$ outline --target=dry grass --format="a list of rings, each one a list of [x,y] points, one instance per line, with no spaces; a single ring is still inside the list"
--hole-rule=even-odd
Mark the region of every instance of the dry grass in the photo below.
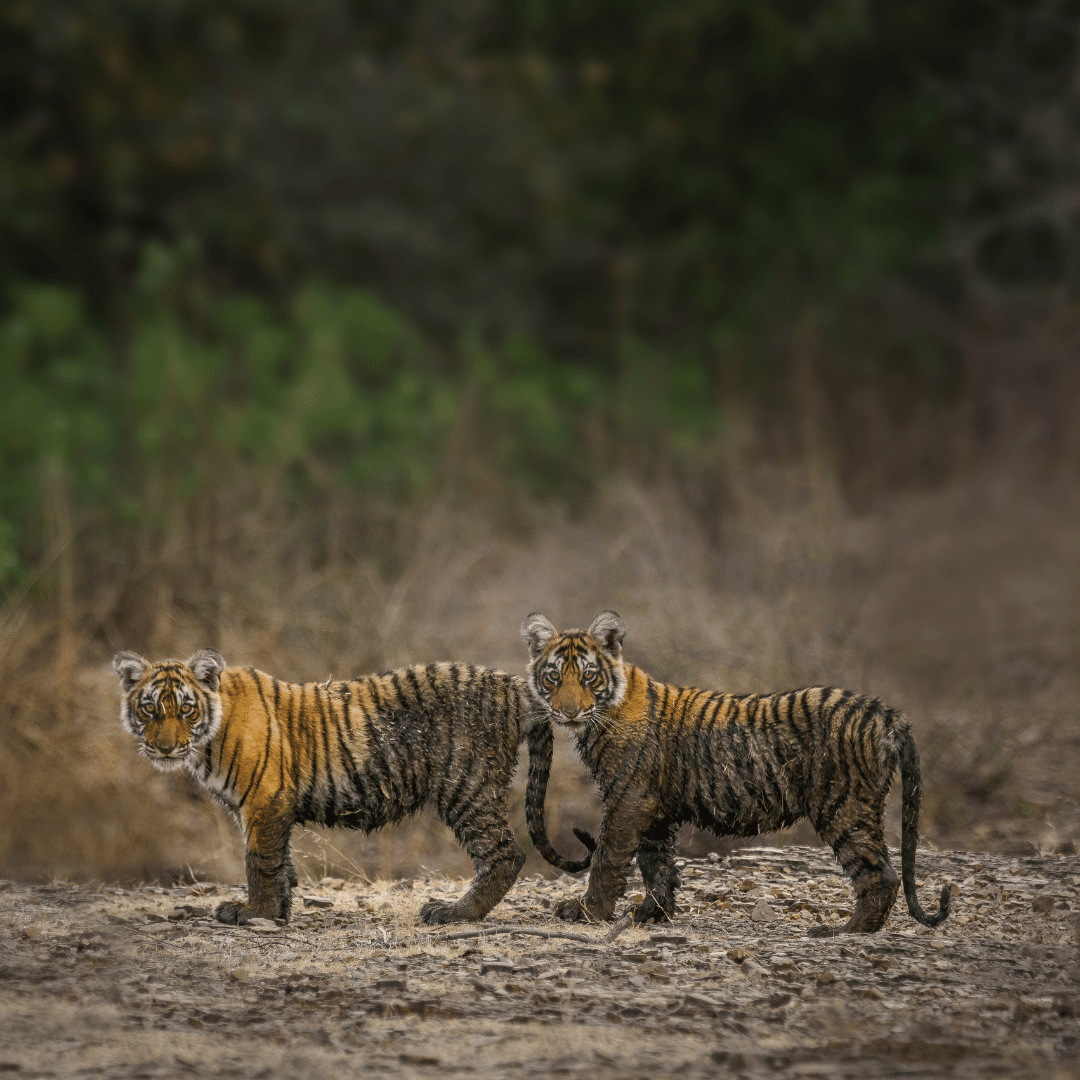
[[[0,874],[21,878],[61,876],[150,880],[191,870],[223,880],[241,880],[241,844],[233,826],[184,778],[154,772],[117,724],[117,689],[108,659],[122,645],[158,659],[213,644],[229,659],[298,680],[343,676],[415,661],[454,658],[522,672],[526,657],[516,629],[525,613],[541,609],[560,627],[585,624],[603,607],[618,609],[628,623],[627,654],[655,675],[674,681],[745,692],[827,682],[877,694],[910,713],[922,751],[925,777],[924,834],[937,845],[1000,847],[1074,840],[1080,828],[1076,761],[1080,734],[1071,709],[1080,676],[1072,662],[1080,634],[1079,508],[1057,491],[1051,499],[991,474],[939,493],[896,500],[859,518],[814,495],[801,472],[743,470],[721,536],[708,539],[674,496],[623,481],[602,492],[588,515],[575,521],[537,508],[514,539],[490,525],[498,510],[437,505],[412,527],[414,540],[392,578],[384,581],[363,553],[347,550],[313,571],[256,516],[237,522],[233,562],[219,556],[215,607],[209,612],[169,564],[77,612],[70,703],[58,674],[59,622],[43,608],[8,607],[0,643]],[[400,877],[426,868],[457,877],[471,870],[442,823],[426,815],[370,838],[339,832],[301,834],[297,844],[311,876]],[[549,825],[563,851],[578,852],[568,827],[599,823],[599,802],[570,746],[560,741],[549,803]],[[714,841],[687,833],[683,843],[698,853]],[[527,847],[519,784],[514,824]],[[136,595],[143,619],[125,614]],[[525,872],[544,869],[534,855]]]

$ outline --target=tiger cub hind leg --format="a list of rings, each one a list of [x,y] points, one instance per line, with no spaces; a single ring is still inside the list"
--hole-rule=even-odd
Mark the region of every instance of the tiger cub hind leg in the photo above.
[[[481,921],[512,887],[526,859],[525,853],[517,843],[508,821],[503,813],[489,807],[479,813],[457,822],[453,828],[457,837],[474,864],[475,875],[469,890],[455,903],[430,898],[420,909],[420,920],[428,925]]]
[[[850,933],[870,934],[879,931],[887,920],[898,894],[900,881],[890,863],[883,828],[883,808],[875,812],[866,810],[855,823],[849,824],[837,835],[842,815],[828,828],[818,831],[830,845],[839,863],[852,881],[856,896],[855,908],[847,923],[841,926],[820,925],[810,930],[809,937],[827,937]]]

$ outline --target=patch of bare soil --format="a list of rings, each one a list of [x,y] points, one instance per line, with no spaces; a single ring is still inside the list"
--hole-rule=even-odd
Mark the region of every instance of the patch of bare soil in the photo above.
[[[901,898],[885,931],[873,936],[809,939],[808,927],[846,917],[852,889],[823,849],[740,849],[724,859],[687,860],[675,923],[647,929],[565,925],[549,916],[554,902],[583,889],[578,879],[522,879],[484,925],[431,929],[415,922],[423,899],[459,895],[465,883],[441,879],[363,884],[330,879],[297,889],[292,925],[228,929],[209,918],[214,904],[239,890],[216,885],[134,889],[6,885],[0,893],[0,1072],[15,1077],[324,1077],[362,1073],[380,1076],[718,1075],[786,1077],[974,1076],[1074,1077],[1080,1052],[1077,915],[1080,905],[1080,858],[919,852],[922,903],[932,908],[943,881],[959,885],[954,913],[941,930],[929,931],[910,920]],[[536,937],[524,930],[570,935]]]

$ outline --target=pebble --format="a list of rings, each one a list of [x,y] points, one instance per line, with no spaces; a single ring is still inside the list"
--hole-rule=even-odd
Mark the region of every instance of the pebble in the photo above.
[[[777,915],[773,908],[766,901],[763,896],[758,901],[751,914],[751,920],[756,923],[767,923],[776,921]]]
[[[736,859],[688,861],[676,921],[648,933],[632,926],[616,943],[603,943],[604,927],[576,925],[595,945],[507,936],[472,947],[444,942],[446,931],[414,922],[421,891],[453,896],[452,886],[418,879],[411,891],[343,885],[338,910],[300,913],[285,934],[299,943],[292,949],[192,917],[179,928],[156,913],[188,908],[171,890],[93,893],[95,903],[63,911],[49,906],[61,893],[16,885],[13,925],[0,925],[0,956],[5,970],[54,963],[60,993],[122,1006],[121,1024],[160,1024],[186,1039],[198,1026],[270,1054],[286,1032],[340,1056],[371,1051],[375,1069],[394,1080],[421,1074],[430,1054],[447,1070],[475,1069],[478,1075],[510,1074],[505,1053],[486,1050],[509,1040],[517,1057],[539,1046],[535,1075],[554,1075],[571,1061],[570,1030],[590,1029],[608,1057],[586,1053],[587,1070],[599,1075],[641,1075],[664,1071],[704,1074],[714,1059],[736,1073],[823,1076],[835,1073],[835,1063],[765,1047],[767,1033],[793,1045],[844,1044],[843,1054],[872,1056],[864,1073],[850,1057],[851,1075],[881,1076],[896,1044],[898,1072],[928,1073],[933,1044],[944,1037],[958,1056],[956,1076],[1000,1075],[1001,1047],[1017,1057],[1015,1075],[1068,1076],[1080,1003],[1073,930],[1080,902],[1077,860],[1011,859],[958,853],[918,853],[924,896],[933,902],[942,885],[956,879],[967,911],[984,909],[965,926],[953,917],[940,931],[915,926],[900,899],[884,931],[869,937],[809,940],[793,908],[809,905],[830,923],[851,905],[852,891],[827,849],[741,849]],[[491,920],[560,930],[538,901],[581,895],[583,881],[570,879],[520,882]],[[493,1030],[474,1060],[440,1027],[446,1019],[469,1033]],[[18,922],[32,918],[51,948],[27,947]],[[851,1041],[872,1028],[890,1045],[879,1052]],[[703,902],[721,886],[736,898],[724,908]],[[355,911],[390,898],[387,918]],[[1048,881],[1043,891],[1020,869],[1031,866]],[[113,967],[122,957],[133,975],[116,980]],[[1034,911],[1037,898],[1050,899],[1052,916]],[[772,910],[775,923],[753,919],[761,908]],[[107,954],[88,934],[106,935]]]

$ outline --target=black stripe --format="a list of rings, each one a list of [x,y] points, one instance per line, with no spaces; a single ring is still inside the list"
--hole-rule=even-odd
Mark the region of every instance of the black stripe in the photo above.
[[[350,748],[343,734],[341,725],[338,720],[333,700],[328,691],[328,702],[330,706],[330,714],[334,724],[337,739],[341,754],[342,766],[353,792],[354,801],[360,790],[360,774]],[[347,710],[347,706],[343,706],[343,710]],[[341,809],[347,809],[343,805]]]
[[[799,692],[793,691],[782,696],[787,705],[787,723],[799,747],[803,761],[808,759],[812,745],[812,737],[808,739],[801,730],[797,721],[795,705]],[[809,774],[806,779],[809,783]]]
[[[223,787],[227,790],[231,789],[232,783],[230,778],[241,746],[241,739],[237,737],[234,750],[227,773],[223,782]]]
[[[459,804],[464,795],[472,769],[471,756],[465,757],[472,746],[473,740],[465,740],[465,745],[453,748],[454,764],[460,767],[460,776],[452,791],[448,793],[446,800],[447,814],[453,815],[453,822],[460,820]],[[481,703],[474,701],[475,691],[477,690],[474,667],[470,664],[465,670],[468,679],[464,696],[464,709],[466,714]],[[447,822],[453,826],[448,815]],[[459,700],[463,700],[460,693]]]
[[[867,785],[873,788],[877,787],[877,771],[876,762],[872,762],[867,759],[864,746],[866,739],[867,730],[875,725],[877,717],[875,708],[876,702],[868,702],[860,697],[859,704],[862,710],[852,736],[854,747],[854,755],[861,777]]]
[[[308,713],[306,707],[306,685],[297,685],[292,688],[298,695],[297,722],[298,732],[302,733],[304,743],[309,752],[310,766],[306,789],[300,800],[304,820],[318,820],[317,812],[320,808],[315,806],[314,798],[318,783],[319,766],[318,753],[318,735],[312,718]]]
[[[822,809],[822,821],[826,826],[851,793],[851,781],[850,764],[846,748],[847,739],[845,737],[844,727],[849,717],[845,716],[840,722],[834,741],[834,749],[837,757],[838,773],[843,783],[834,783],[834,793],[832,798],[828,799]],[[847,705],[855,695],[845,692],[830,712],[830,734],[832,726],[832,719],[843,705]]]
[[[257,787],[261,781],[269,762],[269,757],[272,733],[272,720],[267,701],[262,686],[261,681],[256,678],[256,686],[263,707],[266,720],[266,739],[261,764],[256,777],[256,768],[252,769],[252,778],[239,802],[240,807],[244,805],[252,789]],[[275,686],[275,703],[277,697]]]
[[[324,796],[322,808],[323,819],[328,826],[332,826],[336,818],[337,795],[333,769],[333,760],[330,742],[328,723],[320,686],[316,684],[311,687],[318,709],[319,721],[322,733],[325,752],[328,794]]]
[[[702,787],[702,795],[708,797],[711,808],[715,813],[716,803],[714,793],[717,775],[717,764],[715,756],[715,732],[716,722],[720,711],[724,704],[725,698],[723,694],[716,694],[711,698],[712,711],[705,725],[702,741],[702,752],[701,757],[704,762],[704,772],[705,782]],[[704,716],[708,711],[708,705],[702,711]]]

